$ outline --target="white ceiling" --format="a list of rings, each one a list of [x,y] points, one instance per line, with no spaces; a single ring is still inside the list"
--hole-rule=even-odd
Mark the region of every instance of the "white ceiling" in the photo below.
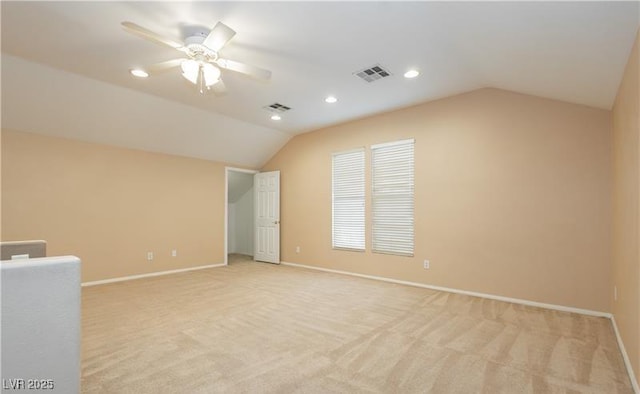
[[[2,2],[2,126],[130,147],[229,162],[258,168],[294,134],[483,87],[494,87],[607,109],[611,108],[639,23],[639,2],[448,2]],[[212,26],[221,20],[238,33],[222,51],[221,56],[272,70],[273,78],[266,84],[227,71],[222,75],[229,91],[225,96],[202,96],[174,70],[142,80],[131,77],[128,69],[179,57],[179,52],[126,33],[119,23],[129,20],[163,35],[181,39],[181,27],[192,25]],[[353,76],[352,72],[379,63],[391,71],[394,76],[369,84]],[[278,122],[271,121],[263,106],[278,102],[293,108]],[[412,81],[401,76],[409,67],[417,67],[423,73]],[[340,100],[331,106],[323,101],[329,93]],[[64,111],[52,103],[70,105]]]

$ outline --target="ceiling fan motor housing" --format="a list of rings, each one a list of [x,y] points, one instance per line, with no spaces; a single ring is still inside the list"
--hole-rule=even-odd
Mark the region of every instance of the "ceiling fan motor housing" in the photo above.
[[[190,57],[195,59],[202,60],[210,62],[214,62],[217,60],[218,56],[217,52],[216,52],[202,44],[206,37],[197,35],[195,36],[186,37],[185,42],[186,54]]]
[[[201,45],[204,41],[206,37],[207,36],[194,35],[187,37],[184,41],[186,45],[186,46],[194,44]]]

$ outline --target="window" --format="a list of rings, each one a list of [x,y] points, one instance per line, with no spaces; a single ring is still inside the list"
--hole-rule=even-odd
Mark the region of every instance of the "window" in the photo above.
[[[372,153],[372,247],[373,252],[412,256],[414,251],[414,139],[375,145],[371,147]]]
[[[334,153],[332,161],[332,243],[334,249],[344,249],[364,251],[365,247],[365,152],[363,148],[346,152]]]

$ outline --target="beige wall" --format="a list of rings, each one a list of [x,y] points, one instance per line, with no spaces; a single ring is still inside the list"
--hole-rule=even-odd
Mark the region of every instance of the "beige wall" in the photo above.
[[[46,239],[48,256],[71,254],[82,258],[82,281],[88,281],[219,263],[224,262],[224,165],[214,162],[112,147],[26,133],[2,130],[2,240]],[[146,260],[147,250],[156,255],[152,263]],[[177,257],[171,257],[171,249],[178,249]]]
[[[640,113],[640,75],[639,53],[640,37],[639,33],[628,61],[621,85],[613,108],[613,169],[614,173],[613,202],[613,285],[617,286],[618,300],[613,302],[613,313],[626,349],[634,369],[636,377],[640,377],[640,235],[639,227],[640,223],[640,127],[639,123]]]
[[[610,311],[611,151],[610,112],[493,89],[477,91],[296,136],[265,166],[264,170],[281,169],[282,243],[282,260],[328,268],[600,311]],[[367,253],[331,250],[331,152],[412,137],[416,138],[415,258],[370,253],[370,229],[367,229]],[[422,269],[423,258],[431,261],[431,270]],[[301,253],[295,254],[296,245],[301,247]]]

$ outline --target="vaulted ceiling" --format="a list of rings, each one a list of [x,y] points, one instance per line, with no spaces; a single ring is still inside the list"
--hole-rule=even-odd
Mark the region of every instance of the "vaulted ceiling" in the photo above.
[[[611,108],[639,23],[639,3],[631,2],[258,2],[2,2],[2,127],[220,161],[258,168],[293,135],[314,129],[484,87],[493,87],[607,109]],[[143,79],[132,78],[128,70],[181,56],[174,49],[149,42],[122,30],[121,21],[131,21],[167,37],[182,41],[189,26],[213,27],[220,20],[238,32],[220,55],[273,71],[270,82],[257,81],[229,71],[222,71],[228,93],[222,96],[202,95],[174,69]],[[368,83],[354,76],[354,72],[378,64],[389,70],[392,76]],[[274,122],[264,106],[277,102],[292,108]],[[413,67],[422,73],[415,79],[403,79],[403,73]],[[330,105],[323,100],[330,94],[339,99]]]

